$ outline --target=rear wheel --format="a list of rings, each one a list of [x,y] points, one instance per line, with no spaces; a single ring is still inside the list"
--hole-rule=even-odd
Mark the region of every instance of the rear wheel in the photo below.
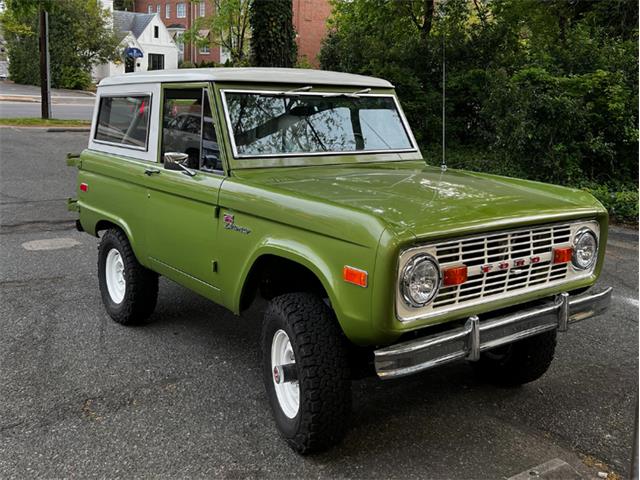
[[[124,325],[140,323],[150,316],[154,311],[157,299],[158,287],[158,275],[139,264],[126,236],[121,230],[113,228],[106,231],[102,237],[99,247],[98,264],[98,276],[102,300],[107,312],[113,320]]]
[[[521,385],[539,379],[549,368],[553,359],[555,351],[557,331],[553,330],[531,337],[482,353],[479,361],[474,364],[477,371],[482,378],[493,383],[511,386]]]
[[[264,382],[277,426],[281,434],[290,446],[299,453],[310,453],[328,448],[341,440],[346,430],[351,409],[351,384],[347,353],[347,341],[337,323],[334,314],[318,296],[305,293],[284,294],[271,301],[265,315],[261,340]]]

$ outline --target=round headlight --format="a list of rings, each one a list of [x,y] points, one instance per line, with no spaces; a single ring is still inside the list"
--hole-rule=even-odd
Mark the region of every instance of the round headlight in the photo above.
[[[574,251],[572,259],[572,262],[575,267],[581,270],[585,270],[591,268],[595,263],[597,256],[598,243],[595,233],[591,230],[587,228],[582,228],[577,233],[574,240]]]
[[[440,274],[438,266],[434,258],[428,255],[415,255],[405,266],[402,272],[401,279],[401,293],[406,303],[414,307],[422,307],[428,303],[433,299],[439,288],[440,280]]]

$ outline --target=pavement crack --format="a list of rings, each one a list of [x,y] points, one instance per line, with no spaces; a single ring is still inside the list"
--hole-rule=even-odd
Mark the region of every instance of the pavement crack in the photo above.
[[[9,205],[37,204],[43,203],[62,202],[66,202],[68,197],[38,200],[24,200],[17,197],[10,197],[13,199],[10,201],[0,201],[0,206]]]
[[[5,235],[17,233],[36,232],[59,230],[66,230],[75,228],[75,224],[74,220],[64,219],[65,220],[42,220],[28,221],[11,224],[0,224],[0,235]]]

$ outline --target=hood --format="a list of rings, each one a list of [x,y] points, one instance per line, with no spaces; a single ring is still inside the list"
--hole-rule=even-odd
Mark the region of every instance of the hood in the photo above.
[[[499,228],[507,225],[545,222],[567,218],[576,218],[601,212],[603,208],[592,196],[583,191],[541,183],[485,174],[450,169],[443,173],[440,168],[413,162],[398,162],[288,168],[275,168],[238,172],[239,176],[248,181],[305,197],[361,210],[377,217],[398,233],[406,232],[418,237],[437,235],[444,232],[473,230],[482,226]]]

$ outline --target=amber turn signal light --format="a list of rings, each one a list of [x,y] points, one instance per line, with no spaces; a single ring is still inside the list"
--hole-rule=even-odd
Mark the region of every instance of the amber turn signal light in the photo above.
[[[468,277],[468,271],[467,267],[463,265],[463,266],[448,268],[443,271],[443,286],[449,286],[459,285],[466,282]]]
[[[563,247],[561,248],[555,248],[553,251],[553,264],[561,264],[570,262],[572,258],[573,252],[573,247]]]
[[[343,277],[344,281],[363,287],[367,287],[367,282],[368,272],[352,267],[348,266],[344,266],[343,271]]]

